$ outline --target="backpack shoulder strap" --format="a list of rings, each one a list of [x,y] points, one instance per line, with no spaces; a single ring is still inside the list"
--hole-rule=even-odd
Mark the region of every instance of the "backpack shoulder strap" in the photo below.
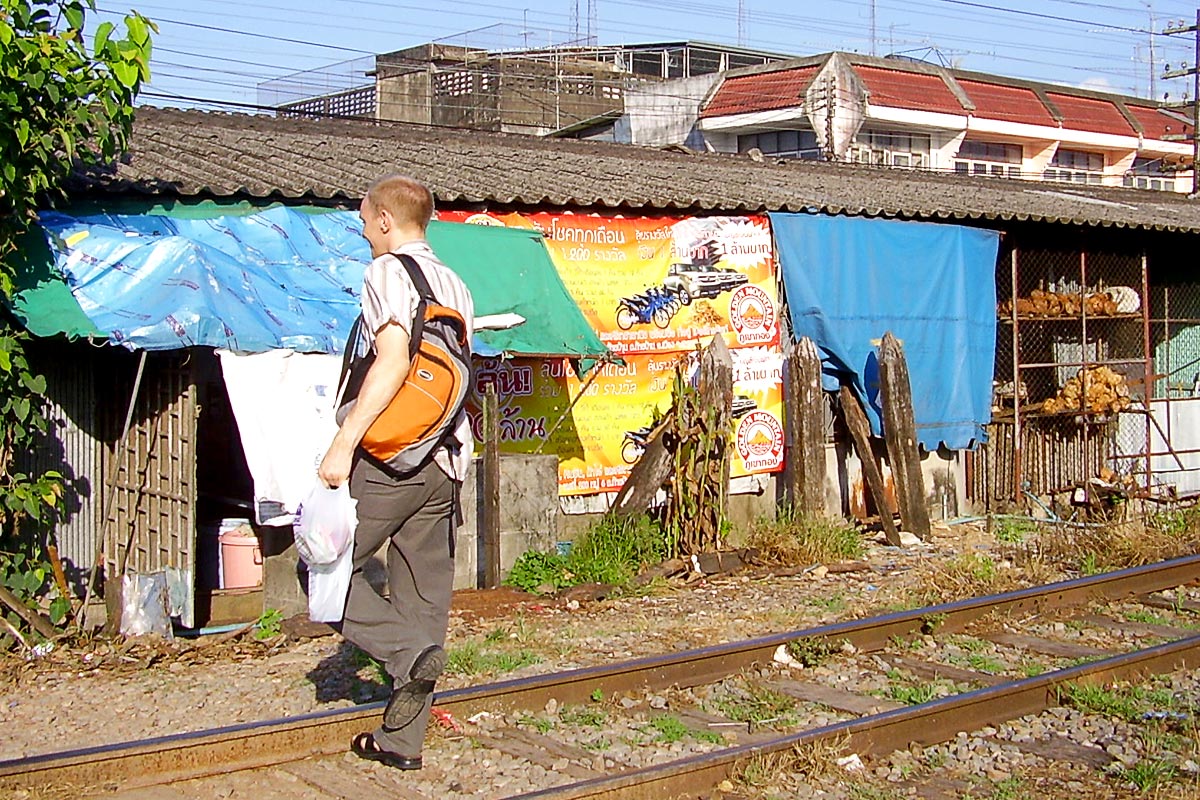
[[[363,321],[361,313],[355,319],[348,334],[339,377],[336,390],[340,393],[346,378],[350,371],[359,343]]]
[[[425,310],[430,301],[436,302],[430,286],[419,264],[413,257],[406,254],[392,253],[404,267],[418,294],[419,300],[414,315],[410,337],[410,359],[416,356],[419,349],[425,322]]]

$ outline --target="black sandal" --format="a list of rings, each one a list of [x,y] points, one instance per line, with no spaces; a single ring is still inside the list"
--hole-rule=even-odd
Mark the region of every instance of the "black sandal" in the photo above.
[[[447,654],[439,645],[431,645],[423,650],[416,658],[409,674],[409,680],[394,690],[384,711],[383,728],[387,731],[395,731],[410,725],[421,713],[429,696],[434,690],[436,680],[444,670],[447,660]]]
[[[372,733],[360,733],[354,737],[351,743],[351,751],[360,758],[381,763],[387,766],[402,770],[417,770],[422,768],[422,756],[408,757],[380,748]]]

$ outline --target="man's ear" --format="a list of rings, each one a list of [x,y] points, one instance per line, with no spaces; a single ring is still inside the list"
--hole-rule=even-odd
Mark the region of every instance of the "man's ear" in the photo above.
[[[385,208],[380,208],[377,213],[377,218],[376,223],[380,226],[381,232],[386,233],[395,228],[395,222],[394,218],[389,210]]]

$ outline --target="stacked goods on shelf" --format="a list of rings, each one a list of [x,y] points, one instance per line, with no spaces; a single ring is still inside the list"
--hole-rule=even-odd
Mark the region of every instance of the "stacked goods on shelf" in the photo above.
[[[1018,316],[1044,317],[1078,317],[1085,313],[1089,316],[1112,316],[1119,313],[1118,303],[1110,292],[1096,292],[1085,295],[1078,293],[1062,293],[1037,289],[1031,292],[1029,298],[1016,298],[1015,303],[1015,310]],[[1014,309],[1014,300],[1005,300],[998,305],[998,315],[1003,318],[1012,316]]]
[[[1120,412],[1131,404],[1129,390],[1124,377],[1105,365],[1080,370],[1078,374],[1067,381],[1054,397],[1043,401],[1042,410],[1046,413],[1083,412],[1099,414]]]

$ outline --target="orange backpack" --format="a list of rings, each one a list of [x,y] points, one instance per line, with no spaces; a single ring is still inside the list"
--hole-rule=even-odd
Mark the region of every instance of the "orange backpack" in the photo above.
[[[471,385],[471,352],[466,323],[457,311],[438,303],[418,263],[409,255],[395,254],[405,268],[420,298],[414,315],[409,346],[410,366],[404,382],[389,405],[374,421],[360,443],[360,452],[388,472],[398,476],[410,474],[423,467],[441,446],[454,446],[453,430]],[[374,351],[358,358],[354,355],[363,323],[361,314],[350,330],[339,383],[346,382],[337,418],[339,425],[355,402],[367,373],[375,359]]]

